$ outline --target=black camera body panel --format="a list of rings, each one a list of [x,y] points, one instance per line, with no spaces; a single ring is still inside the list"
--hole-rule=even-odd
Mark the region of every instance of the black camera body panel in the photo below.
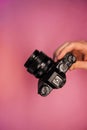
[[[66,82],[66,73],[68,70],[72,65],[72,64],[76,62],[76,57],[71,53],[67,53],[62,59],[57,61],[58,62],[54,62],[52,59],[42,52],[40,52],[37,50],[35,50],[31,56],[29,58],[24,65],[27,69],[28,72],[32,74],[37,78],[39,79],[38,82],[38,94],[42,95],[40,96],[45,96],[49,95],[49,94],[53,89],[57,89],[63,87],[63,86]]]

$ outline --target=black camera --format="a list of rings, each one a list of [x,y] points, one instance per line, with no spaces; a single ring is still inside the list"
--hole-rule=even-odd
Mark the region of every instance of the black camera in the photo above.
[[[72,65],[72,64],[76,62],[76,57],[71,53],[67,53],[62,59],[57,61],[58,62],[55,62],[49,57],[41,51],[35,50],[31,56],[29,58],[24,65],[27,69],[28,72],[32,74],[37,78],[39,79],[38,82],[38,94],[40,94],[42,96],[47,96],[52,90],[53,89],[57,89],[63,87],[64,83],[65,85],[66,79],[66,75],[65,75],[67,71]]]

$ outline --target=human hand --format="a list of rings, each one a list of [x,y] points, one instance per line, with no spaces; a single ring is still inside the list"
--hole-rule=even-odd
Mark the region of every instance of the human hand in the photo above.
[[[87,69],[87,42],[86,41],[82,41],[80,42],[67,42],[62,45],[56,49],[56,50],[53,55],[54,62],[55,61],[56,61],[64,57],[65,54],[69,52],[72,52],[75,57],[76,55],[77,61],[71,66],[70,70],[77,69],[78,68]]]

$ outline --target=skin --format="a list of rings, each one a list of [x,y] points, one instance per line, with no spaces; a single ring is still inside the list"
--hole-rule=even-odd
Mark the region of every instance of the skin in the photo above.
[[[75,55],[77,59],[76,63],[75,63],[71,66],[70,70],[77,69],[86,69],[87,71],[87,42],[85,41],[81,41],[79,42],[67,42],[63,44],[59,47],[57,48],[53,55],[53,58],[55,62],[60,59],[63,58],[66,53],[71,52]]]

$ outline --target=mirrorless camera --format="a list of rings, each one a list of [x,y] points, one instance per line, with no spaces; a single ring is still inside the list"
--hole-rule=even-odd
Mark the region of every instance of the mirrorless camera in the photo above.
[[[76,57],[71,53],[67,53],[62,59],[57,61],[58,62],[55,62],[49,57],[41,51],[35,50],[31,56],[29,58],[24,65],[27,69],[27,71],[35,76],[35,77],[39,79],[38,82],[38,94],[42,95],[40,96],[45,96],[49,95],[49,94],[53,89],[57,89],[63,87],[64,83],[65,85],[66,79],[66,73],[68,69],[72,66],[72,64],[76,62]]]

